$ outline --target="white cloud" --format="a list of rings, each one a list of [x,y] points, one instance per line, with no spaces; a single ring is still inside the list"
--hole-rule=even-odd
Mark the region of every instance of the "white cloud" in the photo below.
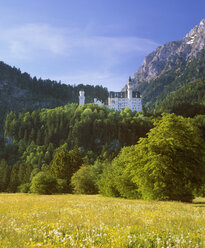
[[[156,43],[150,40],[136,37],[110,37],[90,35],[86,34],[83,30],[75,29],[69,29],[52,27],[48,25],[44,24],[28,24],[26,25],[9,29],[5,31],[1,31],[1,36],[0,40],[2,40],[6,43],[7,47],[9,53],[16,57],[23,58],[28,58],[32,55],[36,54],[41,55],[42,50],[43,51],[59,56],[79,56],[80,53],[86,51],[96,55],[97,56],[102,59],[107,57],[109,60],[112,56],[117,57],[127,53],[148,52],[156,47],[158,45]]]
[[[64,34],[63,30],[54,28],[47,25],[33,24],[28,24],[23,26],[9,29],[5,31],[1,31],[2,37],[1,35],[1,40],[3,40],[7,47],[9,54],[21,59],[29,58],[31,55],[35,55],[36,52],[41,53],[42,51],[46,51],[58,55],[63,55],[67,47],[67,43]]]
[[[82,46],[86,49],[91,51],[91,53],[95,53],[102,61],[106,66],[107,69],[113,66],[120,64],[130,56],[134,54],[136,55],[147,54],[155,49],[158,45],[158,44],[150,40],[136,37],[114,37],[96,36],[92,36],[90,37],[85,37],[83,41],[83,45]]]
[[[119,68],[124,68],[129,59],[134,59],[140,56],[143,56],[154,50],[159,45],[151,40],[132,36],[127,37],[107,36],[97,35],[91,32],[90,28],[81,30],[76,28],[59,28],[44,24],[28,24],[20,26],[4,29],[0,28],[0,59],[15,65],[22,64],[26,72],[30,73],[26,64],[28,64],[33,71],[33,75],[44,77],[43,74],[52,79],[61,80],[65,82],[76,83],[98,83],[110,88],[111,83],[115,87],[119,84],[123,85],[129,75],[125,75],[125,69],[122,73]],[[58,67],[62,69],[60,73],[55,69],[58,62]],[[38,68],[41,67],[41,75],[38,74]],[[48,69],[51,64],[52,71]],[[113,69],[115,67],[115,73]],[[55,75],[62,74],[59,76]]]

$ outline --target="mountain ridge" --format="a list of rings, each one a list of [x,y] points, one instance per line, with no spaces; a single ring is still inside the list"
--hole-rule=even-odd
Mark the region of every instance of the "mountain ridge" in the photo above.
[[[133,78],[135,87],[141,82],[145,81],[149,83],[151,80],[155,79],[162,73],[170,70],[173,68],[173,64],[176,65],[176,64],[180,65],[184,63],[190,62],[193,58],[196,58],[198,54],[205,46],[205,18],[200,23],[200,24],[191,29],[188,33],[182,40],[176,41],[172,41],[160,46],[151,53],[145,57],[142,65],[138,69],[135,73]]]
[[[160,46],[147,56],[144,59],[143,65],[139,67],[132,79],[133,88],[141,93],[142,97],[142,103],[151,110],[155,108],[158,109],[161,103],[167,97],[174,91],[175,91],[192,81],[205,78],[205,18],[200,23],[200,24],[191,29],[182,40],[169,42],[161,46]],[[126,89],[126,85],[122,90],[123,91]]]

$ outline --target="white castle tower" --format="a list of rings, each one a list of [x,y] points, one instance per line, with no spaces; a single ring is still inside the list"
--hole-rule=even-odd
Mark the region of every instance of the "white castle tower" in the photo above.
[[[127,85],[128,99],[131,100],[132,99],[132,95],[133,87],[130,81],[127,83]]]
[[[85,98],[84,91],[82,90],[80,91],[79,92],[79,105],[84,105],[85,103]]]

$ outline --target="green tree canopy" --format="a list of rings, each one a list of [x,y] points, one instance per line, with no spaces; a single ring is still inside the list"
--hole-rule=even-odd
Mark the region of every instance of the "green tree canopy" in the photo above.
[[[105,163],[104,169],[98,181],[99,192],[103,195],[108,196],[118,196],[126,198],[140,198],[140,196],[138,192],[136,184],[131,181],[132,177],[130,172],[131,171],[126,169],[131,165],[136,162],[135,153],[135,148],[136,147],[133,146],[129,147],[124,147],[121,151],[119,155],[111,162],[111,165],[109,162]]]
[[[66,180],[68,185],[68,191],[70,191],[69,187],[70,183],[70,180],[74,172],[75,172],[79,169],[83,162],[82,157],[82,155],[79,148],[77,147],[70,151],[67,151],[65,147],[63,146],[59,148],[50,164],[48,169],[51,174],[57,178]]]
[[[57,192],[57,181],[55,177],[45,172],[40,172],[34,176],[32,180],[30,189],[32,193],[43,194],[52,194]]]
[[[148,138],[141,138],[138,145],[135,146],[135,156],[134,163],[129,163],[129,169],[133,177],[132,179],[136,184],[144,199],[167,200],[172,200],[191,201],[193,197],[192,191],[204,183],[205,173],[205,144],[197,127],[192,124],[191,119],[187,119],[183,117],[172,114],[164,114],[161,120],[155,122],[155,126],[148,134]]]
[[[1,160],[0,163],[0,192],[2,192],[6,191],[9,183],[10,177],[9,178],[10,174],[10,170],[9,166],[6,161],[7,160]]]
[[[73,188],[74,193],[83,194],[93,194],[97,193],[97,189],[95,183],[94,173],[92,167],[88,165],[82,165],[78,171],[74,173],[71,179],[71,184]]]

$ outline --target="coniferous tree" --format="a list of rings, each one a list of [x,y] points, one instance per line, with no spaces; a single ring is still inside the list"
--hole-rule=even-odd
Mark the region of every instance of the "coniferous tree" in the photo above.
[[[0,165],[0,192],[3,192],[7,191],[9,183],[10,175],[10,170],[9,166],[6,161],[7,160],[1,160]]]

